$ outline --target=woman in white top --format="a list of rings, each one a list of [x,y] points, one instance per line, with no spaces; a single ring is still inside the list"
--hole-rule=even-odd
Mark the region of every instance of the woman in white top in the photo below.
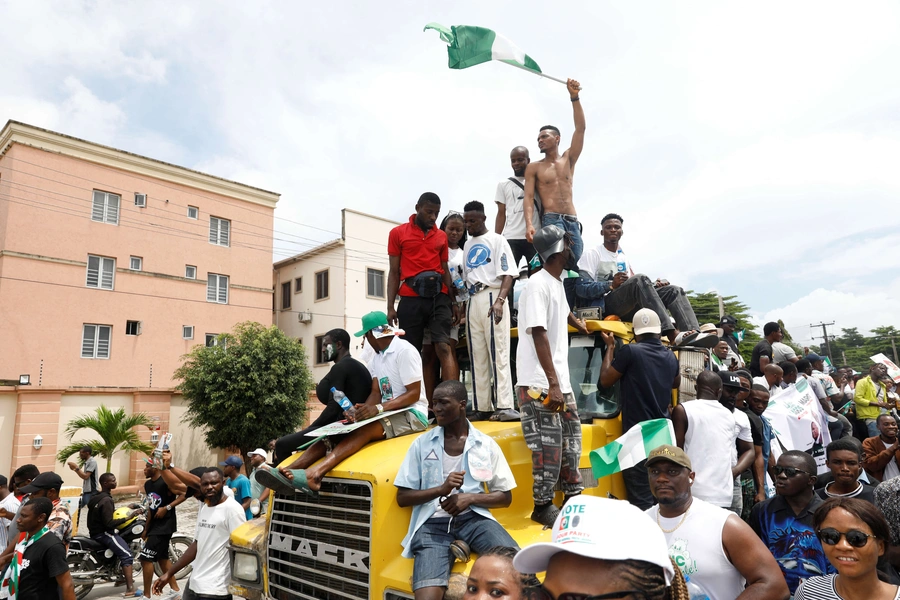
[[[882,580],[884,575],[878,571],[879,562],[885,558],[890,538],[889,526],[880,511],[871,503],[853,498],[833,498],[828,500],[817,509],[814,516],[814,528],[828,559],[839,574],[813,577],[801,583],[794,595],[795,600],[900,600],[900,589]]]

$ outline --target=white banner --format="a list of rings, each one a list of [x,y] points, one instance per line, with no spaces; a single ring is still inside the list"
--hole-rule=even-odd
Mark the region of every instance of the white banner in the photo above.
[[[900,383],[900,368],[885,355],[880,353],[870,357],[873,362],[882,364],[887,367],[887,374],[892,378],[895,383]]]
[[[777,439],[786,450],[798,450],[808,452],[814,448],[819,451],[831,441],[826,414],[822,408],[812,389],[804,378],[799,377],[796,384],[784,390],[772,397],[764,414],[770,422]],[[816,456],[817,452],[811,452],[817,459],[820,474],[828,470],[824,465],[824,455]]]

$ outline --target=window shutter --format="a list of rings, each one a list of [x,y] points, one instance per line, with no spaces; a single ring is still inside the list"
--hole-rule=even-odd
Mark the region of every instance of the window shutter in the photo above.
[[[113,289],[113,282],[115,267],[115,260],[108,258],[102,258],[102,277],[100,287],[104,289]]]
[[[106,326],[97,326],[98,333],[97,352],[97,358],[109,358],[110,342],[110,327]]]
[[[211,216],[210,221],[209,242],[214,244],[218,243],[218,228],[219,220]]]
[[[207,301],[210,302],[216,302],[216,296],[217,298],[216,290],[217,286],[218,276],[214,274],[209,274],[208,278]]]
[[[83,330],[83,337],[82,350],[81,354],[82,358],[93,358],[94,354],[94,347],[96,331],[96,326],[92,325],[84,325]]]
[[[86,285],[88,287],[99,287],[99,279],[101,258],[96,256],[88,256],[88,263]]]
[[[219,244],[225,246],[230,246],[230,221],[224,220],[219,220]]]
[[[218,300],[219,303],[227,304],[228,300],[228,280],[227,276],[219,275],[219,279]]]
[[[93,191],[93,201],[91,217],[92,221],[103,221],[105,213],[105,206],[106,194],[98,191]]]
[[[106,222],[114,224],[118,224],[119,206],[120,199],[117,195],[107,194],[107,201]]]

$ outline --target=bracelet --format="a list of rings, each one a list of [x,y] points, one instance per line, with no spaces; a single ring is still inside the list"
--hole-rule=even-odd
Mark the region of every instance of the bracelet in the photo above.
[[[379,415],[383,413],[384,411],[384,409],[383,404],[380,403],[376,405],[377,410]]]
[[[581,99],[577,96],[574,98],[570,98],[571,102],[575,102],[580,100]]]
[[[502,303],[504,303],[506,299],[499,296],[498,296],[496,300]]]

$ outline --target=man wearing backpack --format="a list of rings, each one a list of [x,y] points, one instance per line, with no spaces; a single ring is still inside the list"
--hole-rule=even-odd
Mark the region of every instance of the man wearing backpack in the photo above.
[[[535,255],[534,245],[526,240],[526,226],[524,212],[524,193],[525,169],[530,162],[529,151],[525,146],[517,146],[509,153],[514,176],[498,183],[495,199],[498,209],[495,225],[495,233],[503,235],[507,240],[512,250],[517,270],[522,256],[528,261]],[[536,208],[533,214],[533,224],[536,230],[541,230],[541,210],[539,197],[535,193],[535,200]]]

